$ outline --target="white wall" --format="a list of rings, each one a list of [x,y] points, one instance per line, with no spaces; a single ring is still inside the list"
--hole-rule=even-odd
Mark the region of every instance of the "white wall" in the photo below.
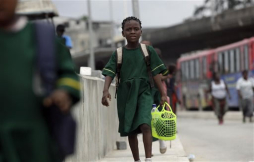
[[[76,154],[73,156],[68,158],[65,162],[79,162],[96,161],[103,157],[114,149],[116,149],[116,141],[126,141],[126,138],[120,138],[118,131],[118,119],[117,112],[116,101],[114,97],[115,93],[115,86],[111,86],[110,91],[112,98],[111,102],[109,107],[102,106],[101,101],[102,94],[104,83],[103,79],[82,76],[80,79],[82,91],[82,99],[80,103],[74,108],[73,113],[78,123],[78,129],[77,146]]]

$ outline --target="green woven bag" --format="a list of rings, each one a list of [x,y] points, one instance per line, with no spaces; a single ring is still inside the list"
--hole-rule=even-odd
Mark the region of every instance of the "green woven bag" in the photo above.
[[[162,110],[160,111],[157,109],[161,106],[159,105],[156,109],[156,111],[152,112],[152,119],[151,123],[152,129],[152,136],[159,139],[167,141],[168,140],[174,140],[176,137],[176,115],[173,113],[171,108],[169,104],[165,102],[163,106],[162,105]],[[170,110],[171,111],[165,110],[165,106],[168,106]]]

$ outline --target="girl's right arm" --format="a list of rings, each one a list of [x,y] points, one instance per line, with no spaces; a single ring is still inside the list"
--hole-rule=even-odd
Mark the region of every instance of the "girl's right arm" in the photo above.
[[[109,88],[112,81],[112,77],[108,76],[106,76],[105,79],[104,87],[103,91],[102,104],[105,106],[109,106],[108,97],[111,102],[111,96],[109,92]]]

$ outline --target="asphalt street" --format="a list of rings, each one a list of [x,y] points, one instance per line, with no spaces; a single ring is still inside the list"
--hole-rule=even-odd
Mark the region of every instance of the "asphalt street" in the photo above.
[[[225,121],[224,125],[218,125],[218,121],[214,118],[215,119],[202,119],[198,118],[196,119],[179,117],[177,124],[178,130],[178,134],[183,145],[185,151],[187,155],[192,154],[196,155],[194,161],[205,162],[232,162],[236,161],[241,162],[245,162],[254,161],[254,123],[250,123],[248,122],[244,124],[241,120],[231,120]]]

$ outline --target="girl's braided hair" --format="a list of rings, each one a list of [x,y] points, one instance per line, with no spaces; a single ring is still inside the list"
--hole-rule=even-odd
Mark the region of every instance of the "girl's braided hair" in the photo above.
[[[123,20],[122,25],[122,30],[124,30],[124,26],[127,21],[131,21],[132,20],[136,21],[140,24],[140,28],[142,28],[141,23],[141,21],[137,18],[133,16],[129,17],[128,17]]]

